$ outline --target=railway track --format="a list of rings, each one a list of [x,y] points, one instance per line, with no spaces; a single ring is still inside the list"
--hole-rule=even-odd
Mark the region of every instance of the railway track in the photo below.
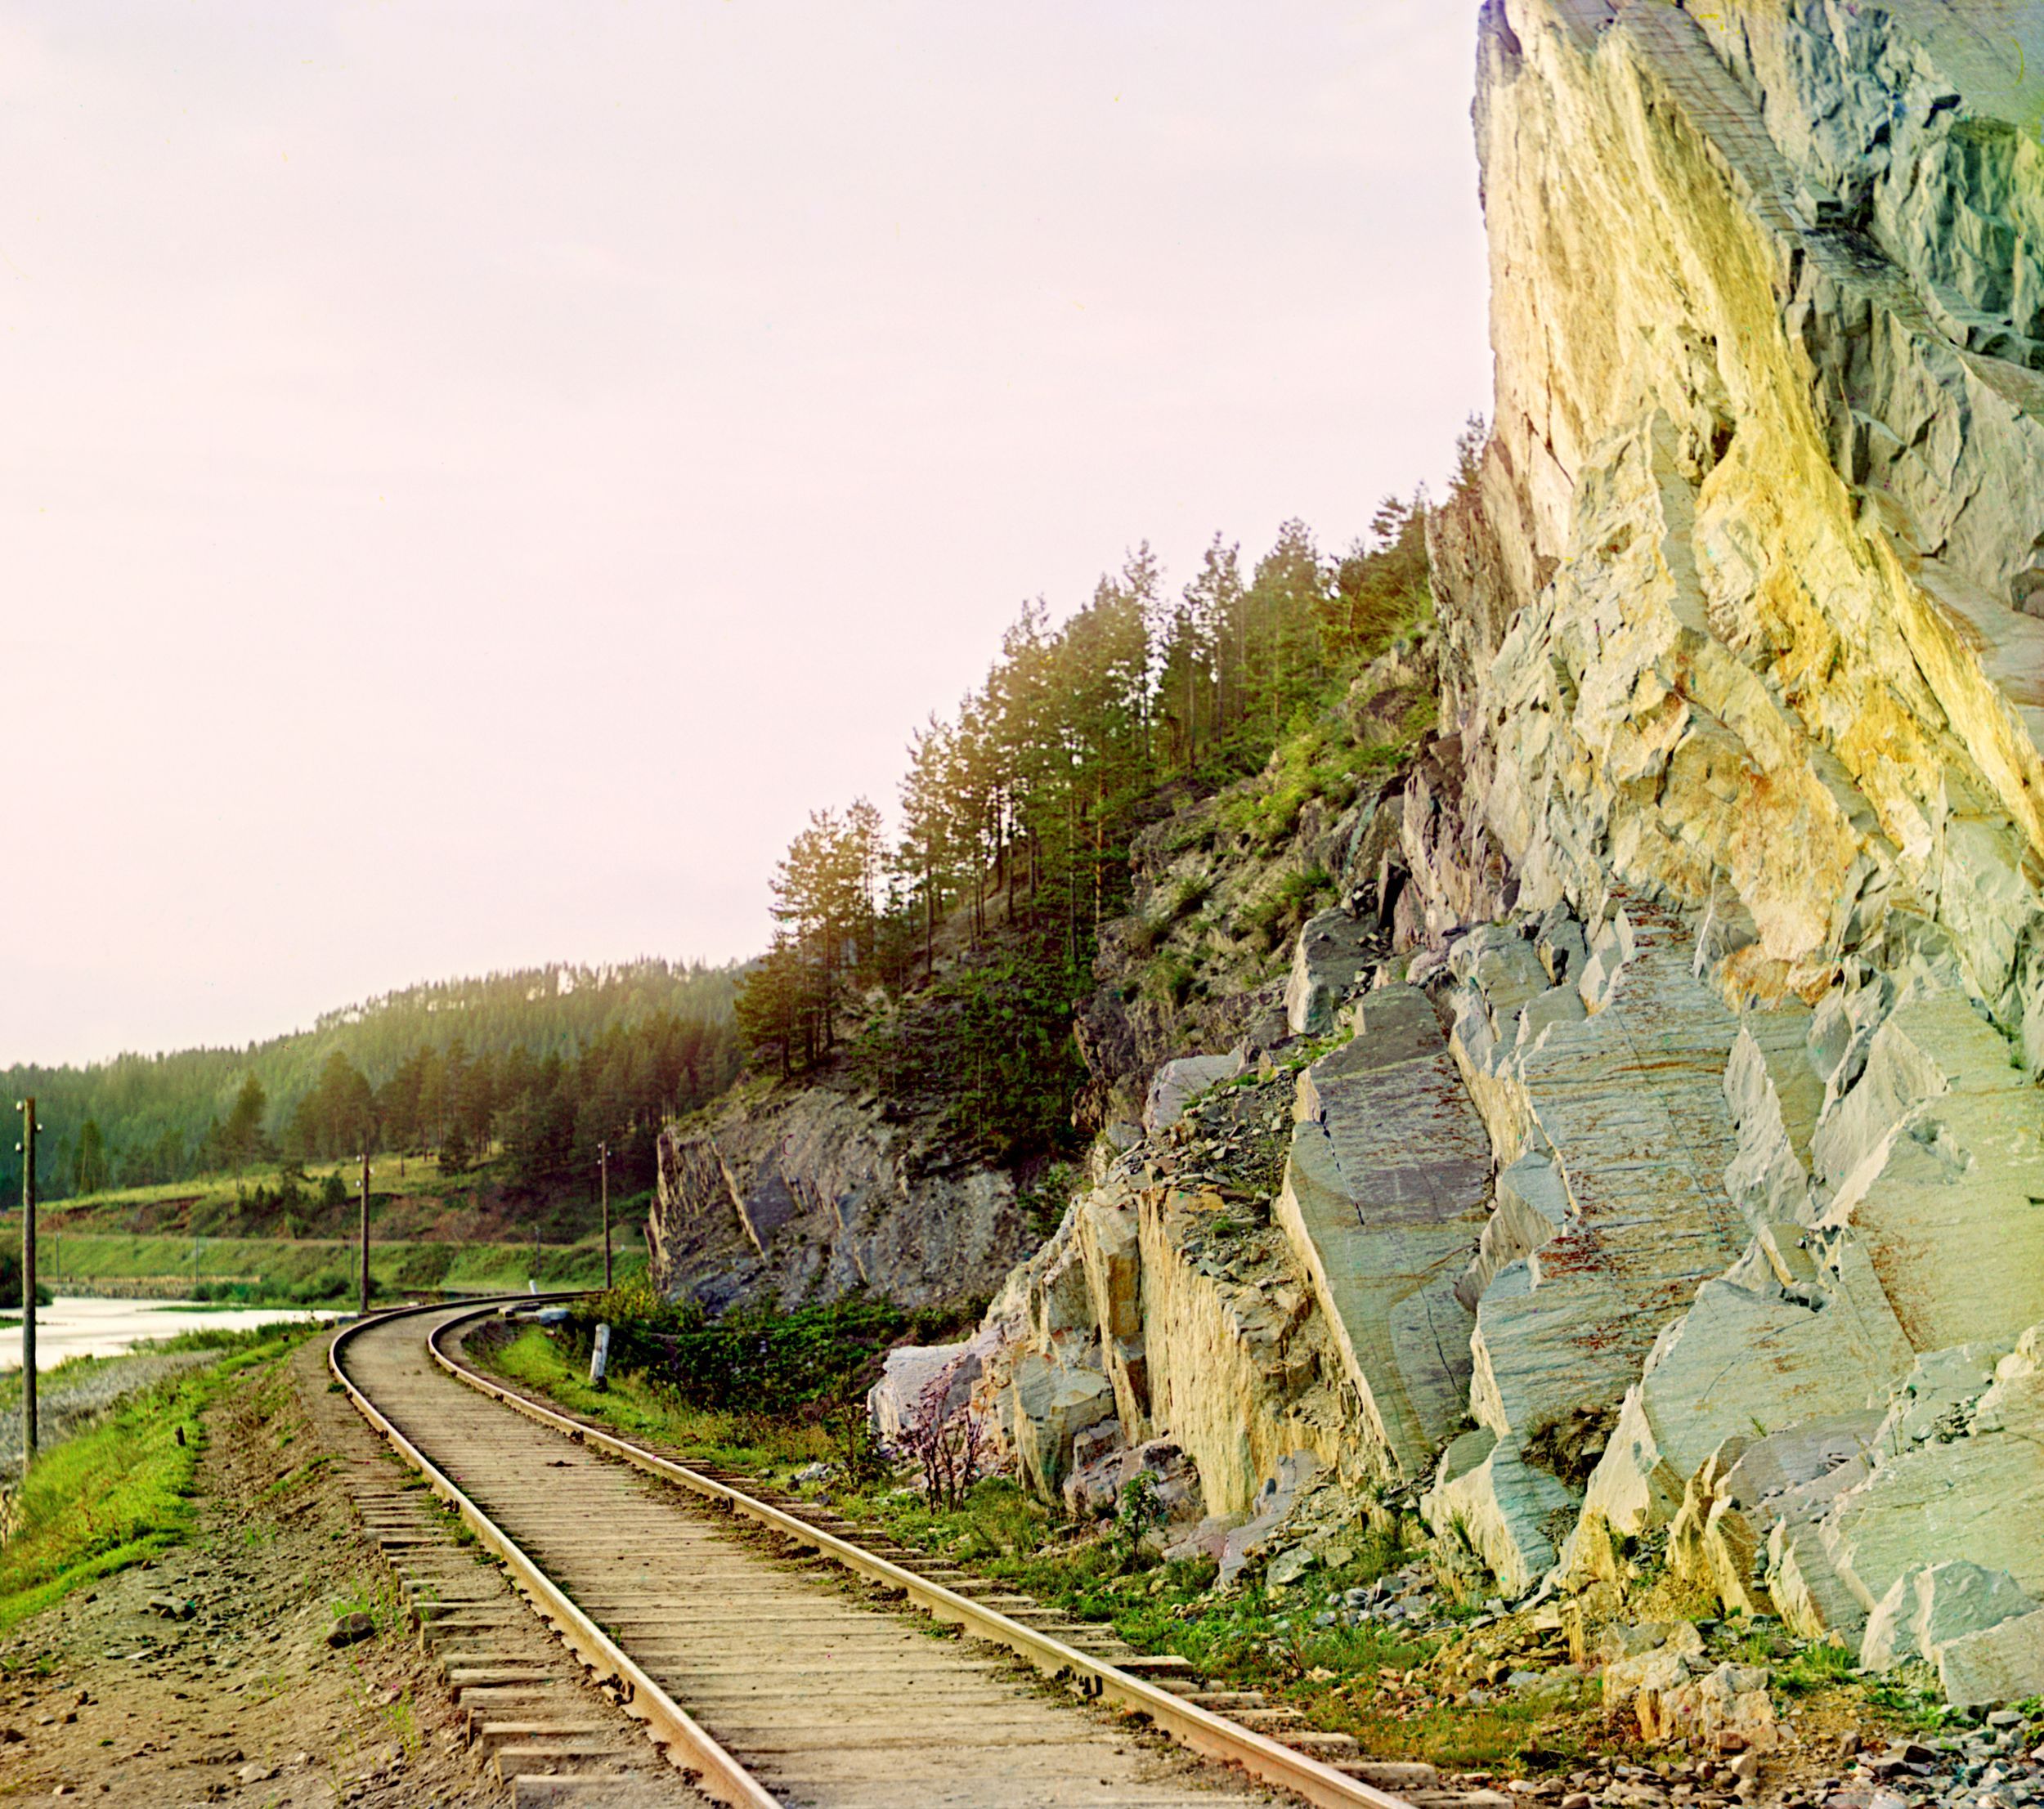
[[[495,1556],[553,1632],[703,1795],[726,1804],[845,1809],[1098,1806],[1098,1809],[1221,1809],[1284,1801],[1382,1809],[1449,1809],[1488,1793],[1381,1787],[1434,1782],[1427,1767],[1370,1765],[1344,1736],[1312,1734],[1253,1695],[1209,1690],[1182,1660],[1134,1655],[1105,1629],[1070,1622],[924,1555],[896,1548],[811,1506],[765,1498],[729,1474],[675,1462],[504,1388],[464,1360],[460,1340],[491,1314],[465,1305],[409,1310],[362,1323],[337,1337],[329,1360],[354,1404]],[[548,1723],[545,1696],[499,1663],[486,1624],[446,1657],[455,1686],[490,1695],[528,1762],[558,1775],[552,1801],[643,1802],[643,1784],[606,1783],[621,1757],[595,1730]],[[1178,1752],[1021,1680],[1003,1647],[1081,1695],[1132,1713],[1191,1750]],[[460,1600],[435,1599],[428,1581],[417,1610],[444,1637],[465,1635]],[[955,1627],[969,1641],[932,1637]]]

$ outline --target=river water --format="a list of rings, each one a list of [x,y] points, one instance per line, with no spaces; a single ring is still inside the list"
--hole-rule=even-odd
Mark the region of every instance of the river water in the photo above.
[[[37,1309],[37,1368],[38,1374],[78,1355],[111,1356],[189,1331],[215,1328],[239,1328],[314,1318],[329,1322],[337,1314],[291,1307],[186,1307],[168,1301],[58,1296],[52,1305]],[[18,1370],[21,1363],[22,1332],[19,1323],[0,1327],[0,1372]]]

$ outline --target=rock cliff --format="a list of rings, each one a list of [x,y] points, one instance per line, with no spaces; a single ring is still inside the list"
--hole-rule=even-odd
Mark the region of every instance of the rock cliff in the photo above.
[[[660,1141],[658,1195],[646,1227],[653,1284],[670,1298],[691,1295],[714,1311],[734,1303],[791,1307],[870,1288],[909,1307],[955,1305],[988,1297],[1033,1243],[1008,1172],[969,1161],[930,1123],[834,1085],[819,1084],[760,1099],[741,1093],[703,1121],[667,1128]]]
[[[1163,1442],[1195,1466],[1219,1549],[1307,1471],[1337,1481],[1355,1515],[1419,1501],[1440,1539],[1478,1558],[1505,1591],[1620,1592],[1649,1548],[1725,1603],[1851,1643],[1869,1666],[1925,1658],[1962,1701],[2044,1689],[2044,25],[2033,8],[1741,0],[1685,9],[1653,0],[1487,0],[1475,114],[1490,249],[1496,401],[1480,468],[1432,523],[1437,731],[1393,782],[1319,829],[1333,909],[1303,925],[1282,993],[1248,961],[1235,1010],[1116,1019],[1091,1040],[1104,1138],[1058,1237],[1011,1278],[975,1348],[976,1408],[1033,1484],[1091,1500],[1084,1475]],[[1153,845],[1143,922],[1168,922],[1189,887],[1215,897],[1213,842],[1178,825]]]

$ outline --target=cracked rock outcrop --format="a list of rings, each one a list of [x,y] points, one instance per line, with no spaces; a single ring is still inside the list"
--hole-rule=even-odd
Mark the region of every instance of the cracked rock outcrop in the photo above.
[[[1029,1247],[1027,1225],[1007,1174],[961,1160],[915,1125],[891,1121],[863,1100],[829,1086],[815,1086],[757,1107],[736,1100],[707,1123],[667,1127],[660,1140],[657,1195],[646,1227],[652,1283],[667,1296],[693,1296],[715,1311],[735,1303],[791,1307],[869,1289],[914,1307],[988,1296]]]
[[[1453,1564],[1479,1560],[1506,1592],[1622,1589],[1645,1540],[1727,1606],[1848,1644],[1870,1666],[1932,1663],[1955,1702],[1995,1702],[2044,1688],[2044,20],[1996,8],[2005,43],[1931,2],[1486,0],[1476,114],[1491,263],[1495,410],[1481,461],[1429,526],[1437,624],[1438,732],[1329,850],[1345,907],[1310,920],[1293,945],[1280,1026],[1269,973],[1238,1053],[1172,1077],[1146,1143],[1128,1135],[1010,1295],[1013,1339],[979,1385],[1026,1447],[1028,1364],[1051,1364],[1127,1448],[1168,1438],[1197,1466],[1210,1513],[1238,1516],[1298,1453],[1423,1511]],[[1621,1655],[1652,1737],[1763,1736],[1752,1678],[1665,1649]],[[1220,1177],[1213,1154],[1289,1086],[1278,1164]]]

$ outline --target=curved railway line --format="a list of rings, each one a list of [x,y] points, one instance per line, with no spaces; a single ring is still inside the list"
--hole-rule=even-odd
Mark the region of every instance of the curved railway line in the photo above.
[[[812,1504],[768,1499],[719,1470],[684,1465],[503,1386],[464,1359],[461,1340],[494,1312],[473,1305],[401,1310],[352,1325],[333,1341],[329,1364],[356,1408],[504,1568],[530,1608],[683,1774],[675,1800],[837,1809],[1098,1806],[1098,1809],[1220,1809],[1283,1801],[1391,1809],[1468,1804],[1489,1793],[1381,1787],[1432,1781],[1426,1768],[1370,1764],[1346,1736],[1314,1734],[1253,1694],[1209,1690],[1182,1660],[1136,1655],[1103,1628],[1071,1622],[921,1553],[899,1548]],[[643,1802],[646,1777],[602,1731],[551,1719],[545,1681],[492,1649],[491,1615],[457,1563],[420,1554],[406,1587],[477,1728],[509,1744],[510,1764],[555,1775],[520,1779],[519,1802]],[[1139,1717],[1190,1751],[1173,1751],[1029,1685],[1011,1654],[1083,1696]],[[428,1544],[391,1497],[362,1507],[388,1552]]]

